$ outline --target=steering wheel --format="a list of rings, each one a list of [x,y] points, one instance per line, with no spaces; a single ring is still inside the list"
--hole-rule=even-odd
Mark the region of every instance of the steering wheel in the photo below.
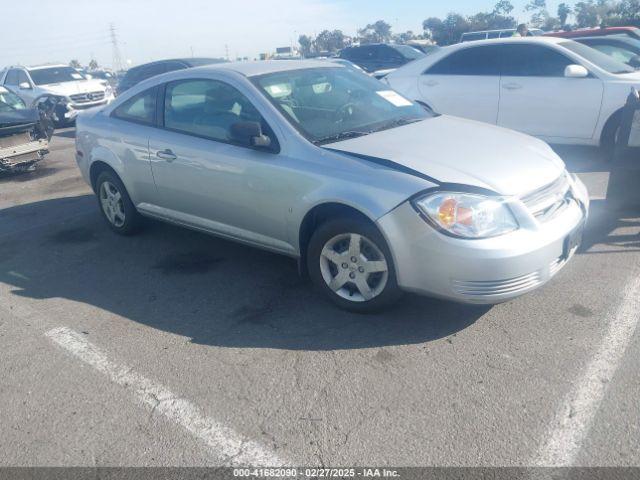
[[[357,103],[349,102],[340,107],[335,113],[335,119],[336,117],[335,123],[340,123],[344,122],[345,118],[350,117],[354,114],[355,109],[357,108]]]

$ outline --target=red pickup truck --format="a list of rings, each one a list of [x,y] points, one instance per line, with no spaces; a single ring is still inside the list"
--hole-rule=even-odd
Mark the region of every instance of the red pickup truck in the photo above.
[[[640,28],[629,26],[622,26],[618,27],[593,28],[585,29],[581,29],[566,31],[549,32],[544,34],[544,36],[550,36],[566,38],[582,37],[589,36],[589,37],[596,36],[621,35],[626,35],[636,39],[640,39]]]

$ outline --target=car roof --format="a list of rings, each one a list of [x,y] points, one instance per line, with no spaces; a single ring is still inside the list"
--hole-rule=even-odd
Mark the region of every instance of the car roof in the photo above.
[[[566,38],[554,37],[532,36],[525,37],[511,37],[491,39],[484,39],[455,44],[448,47],[443,47],[443,49],[452,47],[465,48],[475,45],[493,45],[501,43],[525,43],[554,44],[565,43],[572,40]]]
[[[264,61],[249,61],[222,63],[203,66],[194,68],[193,70],[201,71],[210,70],[214,71],[219,70],[230,70],[243,75],[247,77],[251,77],[265,74],[310,68],[347,68],[337,63],[315,60],[266,60]]]
[[[26,67],[21,67],[26,69],[29,71],[39,70],[41,69],[54,68],[69,67],[69,65],[61,64],[47,64],[43,65],[39,65]]]

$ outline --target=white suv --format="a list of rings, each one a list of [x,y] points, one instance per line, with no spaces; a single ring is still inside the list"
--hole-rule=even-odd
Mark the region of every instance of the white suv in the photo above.
[[[58,104],[56,108],[57,123],[61,125],[69,123],[74,120],[79,111],[109,103],[114,97],[111,87],[98,80],[88,79],[72,67],[61,65],[49,65],[36,67],[24,67],[20,66],[10,67],[0,74],[0,84],[4,86],[22,99],[28,106],[32,106],[44,97],[56,97]]]

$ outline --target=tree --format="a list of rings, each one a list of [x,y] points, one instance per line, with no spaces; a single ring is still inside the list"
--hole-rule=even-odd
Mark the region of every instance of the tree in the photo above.
[[[332,30],[334,31],[324,30],[315,38],[315,47],[318,52],[333,52],[342,49],[346,46],[346,37],[341,30]]]
[[[70,67],[78,69],[82,67],[81,66],[80,62],[76,59],[72,59],[69,63],[69,65]]]
[[[88,65],[89,70],[97,70],[99,67],[98,63],[95,59],[91,59],[91,60]]]
[[[411,40],[413,40],[418,38],[420,38],[411,31],[407,31],[405,32],[393,35],[393,41],[400,44],[404,44]]]
[[[572,12],[572,9],[568,4],[564,3],[560,3],[558,6],[557,13],[558,19],[561,25],[562,26],[563,26],[567,25],[567,21],[568,17]]]
[[[576,3],[574,9],[574,13],[576,20],[576,26],[580,28],[591,27],[597,26],[600,22],[600,18],[597,5],[594,0],[587,0]]]
[[[423,27],[425,34],[439,45],[448,45],[456,43],[460,40],[461,34],[471,30],[471,25],[465,17],[456,13],[449,13],[444,20],[435,17],[431,17],[423,21]]]
[[[378,20],[373,24],[369,24],[365,27],[359,30],[358,33],[360,39],[360,43],[364,44],[367,43],[385,43],[390,41],[391,37],[391,26],[386,22],[382,20]]]
[[[506,16],[510,14],[513,10],[514,8],[512,4],[509,0],[499,0],[496,4],[492,13],[495,15],[501,15]]]
[[[312,52],[314,48],[314,44],[313,40],[310,36],[304,35],[300,35],[298,41],[301,51],[303,57],[307,57],[312,55]]]

